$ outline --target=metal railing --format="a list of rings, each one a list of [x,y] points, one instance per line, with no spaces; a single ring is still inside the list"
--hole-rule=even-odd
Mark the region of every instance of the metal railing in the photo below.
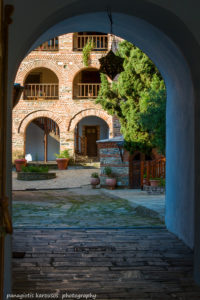
[[[98,94],[100,87],[100,83],[79,83],[77,84],[78,86],[78,95],[75,95],[75,97],[80,98],[95,98],[99,95]]]
[[[59,85],[57,84],[25,84],[24,87],[24,100],[44,100],[59,99]]]
[[[91,40],[94,46],[93,50],[96,51],[104,51],[108,50],[108,36],[106,35],[78,35],[77,38],[77,50],[82,50],[89,40]]]
[[[52,39],[43,43],[43,44],[36,48],[35,51],[58,51],[59,49],[59,44],[58,37],[56,37]]]

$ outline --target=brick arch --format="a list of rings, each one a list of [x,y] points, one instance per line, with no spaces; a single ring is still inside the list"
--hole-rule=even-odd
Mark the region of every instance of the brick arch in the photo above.
[[[99,71],[99,66],[95,65],[91,65],[87,67],[84,66],[82,67],[77,70],[76,71],[73,75],[72,79],[72,83],[73,83],[77,75],[83,71],[89,69],[94,69],[98,71]]]
[[[68,131],[73,131],[78,123],[80,121],[84,118],[90,116],[95,116],[100,118],[104,120],[107,124],[110,130],[110,132],[112,137],[112,131],[113,133],[112,126],[112,116],[107,114],[105,111],[98,109],[85,109],[87,110],[82,110],[82,111],[78,113],[70,120],[68,128]]]
[[[20,69],[20,67],[15,80],[16,81],[19,83],[23,84],[26,77],[31,71],[37,68],[45,68],[50,70],[55,73],[58,79],[59,82],[62,77],[62,72],[60,68],[52,61],[48,60],[49,61],[43,60],[40,60],[36,61],[32,61],[28,63],[27,64],[25,67],[26,68]]]
[[[46,117],[53,120],[59,127],[61,132],[62,128],[63,130],[62,125],[62,121],[57,115],[50,111],[40,110],[29,114],[22,120],[18,128],[18,133],[22,134],[26,134],[25,133],[27,127],[34,119],[42,117]]]

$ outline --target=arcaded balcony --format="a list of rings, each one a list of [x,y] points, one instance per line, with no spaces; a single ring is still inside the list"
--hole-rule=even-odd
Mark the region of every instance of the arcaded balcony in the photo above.
[[[99,90],[101,81],[100,80],[100,75],[98,70],[93,68],[89,68],[79,72],[75,77],[73,83],[73,98],[76,99],[95,99],[98,95]]]
[[[30,72],[28,76],[26,78],[24,85],[24,100],[55,100],[59,99],[59,82],[57,77],[55,73],[52,71],[46,68],[37,68]]]
[[[56,38],[52,38],[51,40],[45,42],[41,45],[34,50],[36,51],[58,51],[59,49],[59,41],[58,37],[54,37]]]
[[[94,46],[93,50],[91,51],[107,51],[108,49],[108,35],[104,33],[94,32],[77,32],[79,33],[75,33],[73,37],[73,50],[76,51],[82,51],[84,47],[87,43],[90,39],[91,40]]]

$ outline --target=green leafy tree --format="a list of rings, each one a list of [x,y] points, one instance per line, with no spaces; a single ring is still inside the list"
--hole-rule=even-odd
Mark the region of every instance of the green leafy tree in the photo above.
[[[165,151],[166,129],[166,92],[163,80],[160,82],[156,75],[152,82],[151,87],[148,91],[144,92],[141,96],[140,107],[140,113],[139,122],[142,129],[148,133],[153,147],[157,148],[157,149],[161,154],[165,155]]]
[[[132,152],[138,150],[148,153],[155,146],[162,149],[159,144],[161,135],[156,134],[158,127],[147,127],[152,122],[148,119],[154,116],[148,110],[150,106],[152,110],[153,105],[149,100],[159,102],[157,94],[164,96],[163,100],[164,104],[166,100],[165,93],[165,87],[161,76],[158,70],[150,59],[139,49],[132,44],[126,41],[124,41],[119,44],[118,55],[124,58],[124,64],[123,62],[124,71],[118,77],[117,81],[108,82],[106,75],[101,74],[101,87],[96,102],[101,104],[104,109],[110,114],[118,116],[121,126],[121,131],[124,137],[126,148]],[[156,106],[160,106],[158,102]]]

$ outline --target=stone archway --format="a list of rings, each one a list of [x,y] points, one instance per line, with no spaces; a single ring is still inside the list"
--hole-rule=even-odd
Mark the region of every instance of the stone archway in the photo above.
[[[168,98],[167,111],[167,174],[168,178],[166,204],[167,209],[166,216],[166,224],[168,229],[184,240],[186,244],[193,248],[195,243],[196,262],[195,267],[196,280],[200,283],[200,229],[200,220],[199,216],[200,208],[199,196],[200,192],[200,178],[199,173],[200,159],[199,155],[200,149],[199,127],[200,119],[199,115],[200,97],[199,87],[200,71],[199,20],[196,13],[200,7],[196,1],[194,5],[186,2],[162,3],[156,0],[152,1],[118,1],[110,0],[110,7],[113,12],[114,28],[114,33],[136,44],[148,54],[161,71],[166,82]],[[110,28],[109,19],[105,12],[107,5],[106,0],[96,3],[90,0],[86,0],[83,4],[80,0],[70,1],[61,1],[59,7],[55,2],[47,0],[41,5],[41,1],[31,2],[27,5],[27,1],[23,0],[16,4],[17,7],[9,41],[9,80],[8,85],[10,89],[8,98],[10,102],[11,88],[17,67],[32,45],[33,49],[51,37],[68,32],[80,31],[86,28],[107,32]],[[194,211],[196,215],[196,227],[194,227]],[[11,189],[8,179],[7,190]],[[66,19],[65,24],[57,24]],[[11,282],[8,274],[6,282]],[[10,267],[9,258],[6,266]],[[23,26],[28,22],[30,26]],[[193,239],[196,232],[196,240]],[[8,249],[10,249],[9,243],[7,243]],[[34,9],[38,5],[39,9]]]

